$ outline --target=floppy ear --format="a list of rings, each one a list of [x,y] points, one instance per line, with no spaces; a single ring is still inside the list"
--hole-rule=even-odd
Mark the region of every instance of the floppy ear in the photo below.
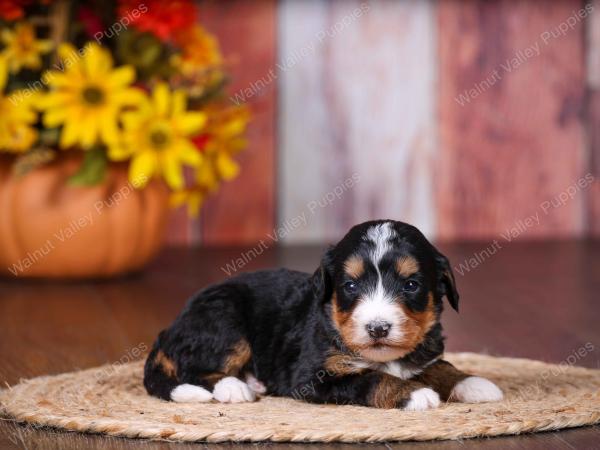
[[[436,251],[436,266],[437,264],[439,282],[441,286],[442,295],[446,296],[451,306],[458,312],[459,296],[456,286],[456,280],[449,261],[447,257]]]
[[[320,266],[315,272],[312,277],[313,293],[320,299],[321,303],[326,303],[332,298],[333,292],[333,245],[325,253],[322,258]]]

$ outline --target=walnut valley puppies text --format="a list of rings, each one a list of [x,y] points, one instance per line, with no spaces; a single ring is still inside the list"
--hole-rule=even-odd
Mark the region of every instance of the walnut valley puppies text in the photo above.
[[[41,246],[32,252],[28,252],[26,256],[22,259],[13,263],[8,269],[14,276],[18,276],[47,256],[59,246],[66,241],[76,237],[83,230],[94,225],[97,217],[101,216],[104,212],[113,207],[121,204],[127,200],[137,186],[146,182],[148,178],[142,175],[112,193],[102,200],[99,200],[90,205],[89,211],[75,219],[71,220],[63,226],[55,230],[45,241]]]
[[[454,267],[455,271],[461,276],[475,269],[493,256],[507,244],[518,238],[532,229],[543,223],[544,218],[551,215],[553,211],[564,206],[575,199],[580,192],[588,188],[594,183],[595,179],[594,174],[588,173],[554,196],[540,203],[537,209],[527,216],[515,220],[511,226],[506,228],[500,235],[500,239],[495,239],[485,248],[472,254],[470,257],[464,260]]]
[[[489,72],[487,76],[474,84],[469,88],[458,94],[454,99],[460,106],[464,106],[468,104],[488,90],[503,80],[504,77],[511,74],[519,69],[524,65],[541,54],[544,48],[563,37],[581,24],[584,19],[590,15],[594,8],[592,4],[588,3],[583,9],[573,11],[571,15],[555,26],[540,33],[537,39],[528,45],[517,50],[510,56]]]
[[[320,209],[330,206],[343,197],[346,192],[356,186],[360,181],[359,173],[355,173],[318,199],[309,201],[301,212],[295,216],[284,220],[280,227],[276,228],[271,232],[266,235],[266,239],[261,239],[257,245],[251,249],[240,254],[240,256],[231,260],[220,269],[229,276],[245,267],[251,261],[264,253],[264,251],[295,230],[301,227],[308,225],[310,218],[317,214]]]

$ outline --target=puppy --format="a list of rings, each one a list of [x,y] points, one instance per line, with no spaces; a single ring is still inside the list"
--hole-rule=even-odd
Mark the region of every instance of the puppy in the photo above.
[[[441,401],[484,402],[502,400],[502,391],[489,380],[464,373],[442,359],[444,348],[440,318],[443,296],[456,311],[459,299],[449,261],[432,246],[418,229],[405,223],[393,221],[371,221],[353,227],[339,243],[328,250],[314,275],[283,269],[247,273],[206,288],[195,295],[172,325],[160,333],[146,362],[144,384],[150,395],[177,402],[253,402],[258,394],[292,397],[310,402],[361,405],[388,409],[423,410],[437,407]]]

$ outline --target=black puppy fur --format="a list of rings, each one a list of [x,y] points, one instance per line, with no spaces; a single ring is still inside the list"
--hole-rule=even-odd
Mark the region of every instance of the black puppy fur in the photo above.
[[[457,311],[459,298],[451,268],[447,259],[435,249],[416,227],[397,221],[371,221],[353,227],[341,241],[326,252],[318,269],[312,274],[283,269],[246,273],[204,289],[195,295],[172,325],[160,333],[146,362],[144,384],[150,394],[166,400],[185,401],[208,401],[213,398],[225,402],[249,401],[254,399],[255,391],[276,396],[288,396],[316,403],[354,404],[387,408],[426,409],[452,397],[455,386],[470,377],[441,359],[444,349],[440,318],[443,296]],[[487,385],[488,395],[470,396],[467,384],[453,396],[462,401],[484,401],[498,399],[498,393]]]

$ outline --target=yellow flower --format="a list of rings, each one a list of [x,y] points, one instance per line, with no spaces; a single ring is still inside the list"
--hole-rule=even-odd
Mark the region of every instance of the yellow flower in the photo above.
[[[3,117],[0,121],[0,150],[6,150],[10,151],[21,152],[29,149],[37,139],[38,134],[33,126],[37,120],[37,115],[33,107],[32,103],[34,96],[27,92],[23,91],[15,91],[9,96],[4,96],[4,89],[6,84],[8,73],[7,62],[5,56],[0,56],[0,117]]]
[[[184,74],[189,74],[199,70],[202,70],[222,64],[222,57],[219,48],[217,39],[205,30],[199,24],[194,26],[187,28],[175,34],[175,42],[181,47],[181,54],[174,57],[172,61],[181,71]]]
[[[206,112],[211,119],[208,123],[205,131],[206,137],[206,143],[204,147],[204,154],[207,161],[197,169],[195,178],[198,185],[208,190],[215,190],[221,181],[228,181],[236,177],[240,170],[239,165],[232,157],[247,145],[244,136],[250,117],[249,111],[244,107],[229,107],[227,108],[210,108]]]
[[[69,44],[64,44],[58,49],[65,68],[64,72],[57,70],[48,72],[44,75],[44,79],[52,90],[39,101],[40,108],[44,110],[43,122],[46,127],[51,128],[63,124],[59,144],[61,148],[67,148],[78,144],[86,150],[100,142],[109,145],[118,140],[118,118],[125,107],[138,105],[143,99],[143,91],[130,86],[135,77],[135,70],[130,66],[123,66],[113,69],[113,62],[109,52],[94,43],[90,43],[79,52]]]
[[[247,145],[243,135],[245,131],[250,117],[249,112],[245,107],[227,107],[218,106],[205,109],[206,114],[209,119],[201,135],[195,139],[197,145],[201,148],[204,158],[202,163],[195,169],[194,183],[191,187],[174,192],[171,197],[171,206],[176,207],[187,205],[188,214],[193,217],[197,216],[202,205],[208,196],[218,188],[221,182],[230,180],[237,176],[240,169],[238,164],[232,157]]]
[[[171,92],[166,84],[162,83],[156,85],[152,93],[152,99],[137,111],[127,112],[122,115],[123,131],[122,140],[109,148],[109,158],[116,160],[131,158],[129,180],[149,179],[158,174],[162,175],[172,189],[177,190],[184,188],[184,181],[182,165],[197,167],[202,163],[202,156],[189,138],[201,130],[206,120],[205,114],[186,110],[186,97],[183,91]]]
[[[5,47],[2,53],[6,58],[8,62],[10,72],[14,74],[18,72],[23,68],[37,70],[41,68],[41,55],[50,51],[52,47],[51,41],[47,40],[37,40],[34,27],[31,23],[22,22],[15,26],[14,31],[7,28],[3,29],[0,35],[0,39]]]
[[[182,189],[171,194],[170,202],[172,207],[177,208],[185,204],[187,205],[187,211],[189,216],[193,217],[197,217],[201,207],[207,195],[208,194],[201,189]]]

